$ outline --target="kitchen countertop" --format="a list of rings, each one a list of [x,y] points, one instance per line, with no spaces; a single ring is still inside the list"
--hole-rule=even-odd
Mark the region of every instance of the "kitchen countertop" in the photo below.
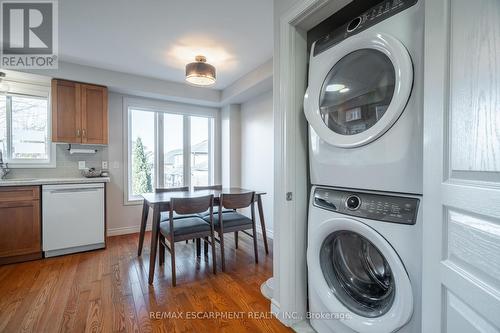
[[[80,177],[76,177],[70,178],[66,177],[64,178],[16,178],[0,180],[0,187],[5,186],[17,186],[40,185],[47,185],[49,184],[53,185],[58,184],[67,184],[90,183],[106,183],[110,182],[110,177],[100,177],[90,178]]]

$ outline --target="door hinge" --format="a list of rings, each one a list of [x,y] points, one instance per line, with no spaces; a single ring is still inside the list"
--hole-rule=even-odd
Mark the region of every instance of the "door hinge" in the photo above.
[[[292,192],[287,192],[286,195],[286,201],[292,201],[293,196]]]

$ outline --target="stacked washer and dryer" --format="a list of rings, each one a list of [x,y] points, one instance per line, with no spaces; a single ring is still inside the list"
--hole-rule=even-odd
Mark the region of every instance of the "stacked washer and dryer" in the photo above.
[[[305,96],[304,107],[309,126],[309,156],[312,187],[309,206],[307,259],[309,304],[311,325],[319,332],[421,332],[421,281],[422,225],[421,216],[423,129],[423,4],[415,0],[386,0],[314,43],[311,50],[308,87]]]

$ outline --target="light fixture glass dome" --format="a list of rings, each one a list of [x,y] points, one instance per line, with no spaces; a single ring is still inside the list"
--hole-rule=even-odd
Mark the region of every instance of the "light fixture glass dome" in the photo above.
[[[214,84],[216,81],[216,71],[215,67],[207,63],[205,57],[200,55],[195,57],[196,62],[193,62],[186,65],[186,81],[192,84],[197,85],[206,86]]]

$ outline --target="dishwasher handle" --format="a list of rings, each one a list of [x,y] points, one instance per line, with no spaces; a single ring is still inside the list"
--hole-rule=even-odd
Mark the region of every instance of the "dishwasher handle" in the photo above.
[[[49,193],[72,193],[91,192],[95,192],[102,189],[97,187],[95,188],[74,188],[56,189],[48,190]]]

